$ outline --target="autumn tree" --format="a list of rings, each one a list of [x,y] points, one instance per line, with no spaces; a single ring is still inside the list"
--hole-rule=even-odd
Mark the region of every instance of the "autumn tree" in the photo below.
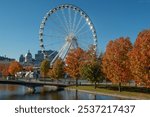
[[[45,59],[45,60],[42,61],[40,68],[41,74],[42,72],[43,77],[46,77],[48,73],[50,66],[50,62],[49,61]]]
[[[10,65],[6,64],[3,69],[2,72],[3,76],[8,76],[9,74],[9,70],[8,72],[9,66]]]
[[[33,66],[25,66],[24,69],[26,71],[33,71]]]
[[[65,64],[66,62],[65,68],[65,72],[70,75],[70,76],[76,80],[76,86],[78,86],[78,80],[80,77],[79,67],[81,62],[83,58],[84,52],[85,51],[80,48],[76,48],[76,49],[71,50],[68,54],[66,58]]]
[[[1,64],[0,65],[0,72],[2,72],[3,66],[5,65]]]
[[[11,75],[15,75],[15,74],[23,69],[22,65],[18,62],[16,61],[14,61],[10,63],[8,70]]]
[[[101,59],[98,59],[96,55],[96,53],[94,47],[90,47],[88,51],[84,54],[84,58],[80,65],[80,75],[84,78],[92,82],[93,83],[95,83],[95,88],[97,87],[97,83],[101,81],[102,82],[104,78],[103,75],[101,67]]]
[[[134,79],[138,85],[143,85],[147,87],[150,87],[150,68],[149,70],[150,66],[150,30],[146,30],[144,31],[139,33],[137,38],[134,44],[132,51],[128,54],[130,61],[130,68],[133,75]]]
[[[61,58],[58,58],[53,65],[52,69],[49,70],[49,75],[50,77],[58,80],[58,79],[63,78],[64,78],[64,73],[65,75],[64,70],[64,63]]]
[[[8,67],[9,69],[9,64],[0,64],[0,73],[4,76],[8,76],[9,74]]]
[[[129,69],[130,64],[129,63],[128,52],[131,51],[132,47],[132,45],[129,39],[130,38],[124,38],[122,37],[113,41],[110,41],[107,46],[106,51],[104,54],[102,61],[102,65],[103,71],[108,79],[114,83],[118,83],[119,85],[119,91],[121,91],[121,83],[127,83],[130,79],[131,81],[131,71]]]

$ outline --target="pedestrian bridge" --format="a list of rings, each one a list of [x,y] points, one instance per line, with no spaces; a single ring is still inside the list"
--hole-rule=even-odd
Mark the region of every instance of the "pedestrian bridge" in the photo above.
[[[34,80],[4,80],[0,79],[0,84],[5,84],[16,85],[20,85],[25,86],[31,89],[32,89],[32,93],[35,93],[36,91],[36,87],[52,86],[56,86],[58,90],[59,89],[64,89],[66,87],[71,86],[71,84],[60,83],[59,81],[59,83],[53,82],[48,82],[42,81],[36,80],[38,81]]]
[[[64,87],[71,86],[69,84],[59,83],[51,82],[39,81],[35,81],[29,80],[27,81],[23,80],[25,81],[21,80],[0,80],[0,84],[8,84],[17,85],[21,85],[29,87],[41,87],[46,85],[51,86]]]

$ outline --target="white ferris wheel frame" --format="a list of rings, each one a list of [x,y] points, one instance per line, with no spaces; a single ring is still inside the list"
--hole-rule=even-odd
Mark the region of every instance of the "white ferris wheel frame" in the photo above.
[[[92,32],[93,43],[95,52],[97,51],[97,36],[95,28],[89,16],[80,8],[74,5],[70,4],[62,4],[64,5],[60,5],[54,8],[47,12],[43,19],[41,25],[40,23],[39,37],[40,43],[40,47],[42,51],[44,54],[45,56],[45,51],[44,42],[43,44],[44,36],[43,38],[44,34],[43,35],[44,31],[44,28],[49,17],[56,12],[60,10],[69,9],[73,10],[75,12],[79,13],[81,17],[85,19],[86,22],[89,27],[91,32]]]

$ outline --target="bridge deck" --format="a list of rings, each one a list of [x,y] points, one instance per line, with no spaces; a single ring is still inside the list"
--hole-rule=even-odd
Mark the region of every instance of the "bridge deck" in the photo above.
[[[28,81],[14,80],[0,80],[0,84],[7,84],[20,85],[26,86],[37,87],[41,87],[45,85],[53,86],[64,87],[71,86],[68,84],[59,83],[51,82],[37,81]]]

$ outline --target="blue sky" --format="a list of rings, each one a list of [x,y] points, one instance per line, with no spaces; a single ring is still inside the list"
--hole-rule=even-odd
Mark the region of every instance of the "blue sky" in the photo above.
[[[39,29],[43,16],[51,9],[60,4],[69,3],[73,4],[83,9],[90,17],[96,29],[98,38],[98,45],[100,50],[104,51],[106,46],[109,41],[121,37],[130,37],[132,43],[134,42],[139,32],[145,29],[150,29],[150,0],[0,0],[0,56],[5,56],[13,58],[18,59],[21,54],[25,54],[29,49],[33,55],[39,50],[40,50],[38,37]]]

